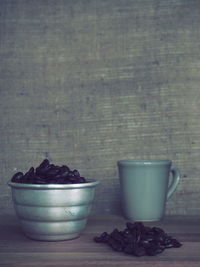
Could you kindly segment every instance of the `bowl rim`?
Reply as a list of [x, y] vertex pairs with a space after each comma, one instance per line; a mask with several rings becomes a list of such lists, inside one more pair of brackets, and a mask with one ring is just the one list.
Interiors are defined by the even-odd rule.
[[71, 184], [33, 184], [17, 183], [9, 181], [8, 182], [7, 184], [12, 188], [16, 188], [21, 189], [21, 188], [28, 189], [64, 189], [70, 189], [85, 188], [94, 187], [101, 182], [97, 181], [99, 180], [89, 179], [88, 178], [87, 182], [83, 183]]

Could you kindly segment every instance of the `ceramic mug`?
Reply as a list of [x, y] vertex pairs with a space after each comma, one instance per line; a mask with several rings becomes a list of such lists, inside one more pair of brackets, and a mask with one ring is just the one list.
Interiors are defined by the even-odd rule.
[[[126, 218], [131, 220], [138, 221], [158, 221], [162, 219], [165, 213], [166, 202], [170, 197], [176, 189], [180, 180], [181, 175], [179, 169], [173, 166], [171, 160], [121, 160], [117, 162], [118, 166], [120, 183], [121, 197], [123, 213]], [[170, 174], [172, 174], [172, 180], [169, 186], [169, 183]]]

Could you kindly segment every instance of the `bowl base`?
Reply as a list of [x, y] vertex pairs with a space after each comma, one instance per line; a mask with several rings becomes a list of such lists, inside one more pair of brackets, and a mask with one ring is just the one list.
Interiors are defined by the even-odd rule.
[[80, 233], [76, 233], [63, 235], [64, 234], [60, 235], [46, 235], [38, 234], [24, 233], [28, 238], [39, 241], [61, 241], [75, 239], [79, 237], [80, 235]]

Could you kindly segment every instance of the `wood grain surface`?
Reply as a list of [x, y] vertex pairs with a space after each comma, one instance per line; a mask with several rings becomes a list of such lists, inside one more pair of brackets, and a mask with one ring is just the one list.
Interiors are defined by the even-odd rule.
[[199, 164], [200, 154], [200, 58], [199, 54], [200, 32], [199, 28], [200, 20], [200, 2], [196, 0], [114, 0], [107, 1], [87, 0], [66, 1], [40, 0], [34, 1], [18, 0], [0, 0], [0, 157], [0, 213], [13, 212], [10, 191], [6, 183], [17, 170], [25, 172], [32, 166], [36, 166], [45, 158], [56, 164], [66, 164], [79, 170], [83, 176], [100, 180], [94, 206], [94, 212], [120, 213], [119, 186], [116, 162], [120, 159], [170, 159], [182, 171], [182, 180], [177, 190], [167, 204], [167, 214], [179, 214], [200, 215], [199, 201], [200, 195], [200, 168]]
[[126, 220], [120, 216], [112, 215], [104, 215], [100, 216], [90, 217], [86, 228], [79, 238], [69, 241], [49, 242], [35, 241], [28, 238], [23, 234], [15, 217], [11, 216], [0, 216], [0, 266], [57, 266], [107, 266], [154, 266], [158, 267], [169, 266], [200, 266], [200, 223], [199, 225], [200, 218], [195, 216], [168, 216], [161, 222], [157, 222], [145, 223], [145, 225], [162, 227], [166, 233], [176, 238], [182, 243], [182, 247], [167, 249], [162, 253], [154, 256], [135, 257], [113, 251], [111, 248], [104, 244], [94, 243], [93, 237], [105, 231], [110, 232], [117, 228], [122, 231], [125, 227]]

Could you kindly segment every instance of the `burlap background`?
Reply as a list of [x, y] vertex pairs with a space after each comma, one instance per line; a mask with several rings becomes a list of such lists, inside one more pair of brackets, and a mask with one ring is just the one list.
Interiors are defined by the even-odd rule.
[[0, 7], [0, 169], [0, 212], [12, 212], [10, 193], [7, 182], [16, 171], [26, 171], [32, 166], [36, 166], [46, 157], [56, 164], [66, 164], [79, 170], [83, 176], [100, 180], [101, 182], [96, 191], [95, 212], [120, 212], [119, 201], [119, 187], [116, 161], [120, 159], [162, 159], [169, 158], [180, 168], [183, 176], [177, 191], [167, 203], [167, 214], [200, 214], [200, 165], [200, 46], [200, 0], [70, 0], [0, 0]]

